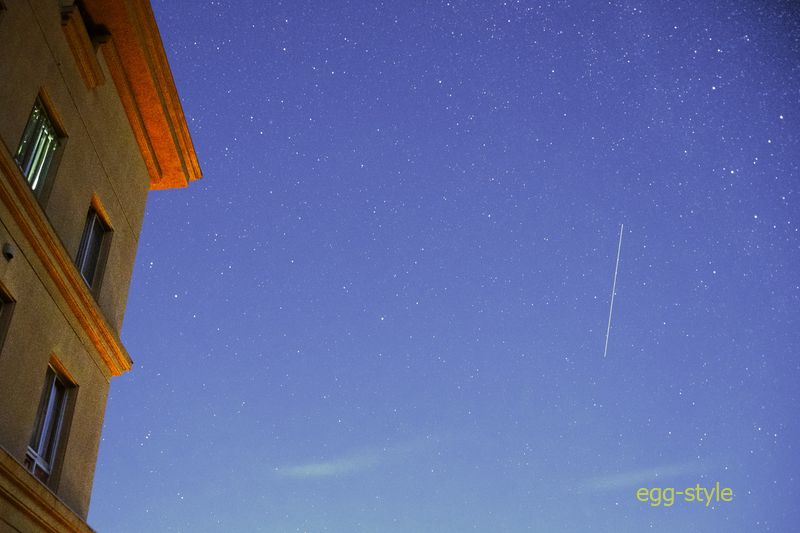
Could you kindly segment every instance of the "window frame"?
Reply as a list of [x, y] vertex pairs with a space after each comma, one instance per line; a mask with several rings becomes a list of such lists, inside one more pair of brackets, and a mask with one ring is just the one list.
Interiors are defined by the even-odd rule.
[[[92, 293], [97, 294], [101, 286], [104, 275], [113, 230], [103, 209], [95, 195], [88, 210], [75, 262], [76, 267], [81, 277], [87, 285]], [[94, 256], [90, 278], [88, 280], [86, 270], [91, 257]]]
[[6, 334], [7, 334], [16, 302], [1, 282], [0, 285], [0, 354], [5, 343]]
[[[47, 369], [33, 432], [26, 450], [24, 466], [32, 475], [44, 484], [49, 485], [55, 482], [60, 464], [69, 424], [69, 416], [76, 386], [52, 360]], [[54, 392], [60, 396], [54, 398]]]
[[[28, 187], [41, 205], [45, 204], [53, 185], [53, 179], [60, 161], [67, 138], [61, 120], [54, 111], [50, 99], [42, 89], [37, 96], [32, 107], [14, 154], [14, 160]], [[55, 144], [54, 148], [47, 147], [47, 151], [51, 151], [44, 164], [38, 165], [39, 172], [35, 178], [30, 178], [36, 152], [35, 145], [41, 138], [41, 130], [42, 126], [52, 135], [51, 143]], [[37, 126], [35, 116], [38, 110], [42, 117]], [[35, 142], [30, 146], [31, 141]]]

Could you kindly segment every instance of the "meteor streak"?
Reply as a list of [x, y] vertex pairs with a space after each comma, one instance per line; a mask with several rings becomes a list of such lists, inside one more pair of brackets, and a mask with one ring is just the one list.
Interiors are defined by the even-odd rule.
[[619, 264], [623, 232], [624, 224], [620, 224], [620, 228], [619, 237], [617, 254], [611, 294], [607, 328], [603, 357], [606, 357], [611, 326], [611, 323], [616, 285]]

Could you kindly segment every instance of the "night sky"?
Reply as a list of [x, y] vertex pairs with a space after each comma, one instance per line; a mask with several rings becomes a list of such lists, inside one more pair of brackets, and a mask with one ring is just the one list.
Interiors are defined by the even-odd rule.
[[[153, 192], [149, 198], [122, 336], [135, 362], [132, 372], [113, 380], [88, 522], [102, 532], [184, 531], [353, 533], [790, 531], [800, 523], [800, 65], [800, 7], [788, 1], [570, 2], [191, 1], [155, 0], [153, 5], [205, 178], [186, 189]], [[732, 501], [710, 504], [675, 499], [670, 507], [637, 500], [639, 487], [712, 487], [717, 483], [734, 491]], [[621, 223], [624, 227], [607, 357], [603, 355]]]

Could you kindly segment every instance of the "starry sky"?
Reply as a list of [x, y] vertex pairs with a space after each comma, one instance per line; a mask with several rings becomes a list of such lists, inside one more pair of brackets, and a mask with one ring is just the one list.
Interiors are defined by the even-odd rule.
[[[102, 532], [183, 531], [352, 533], [786, 531], [800, 523], [799, 401], [800, 397], [800, 9], [790, 1], [554, 2], [496, 1], [153, 1], [153, 6], [205, 177], [187, 189], [153, 192], [149, 198], [122, 336], [135, 362], [132, 372], [113, 380], [88, 523]], [[733, 501], [706, 504], [677, 499], [670, 508], [636, 500], [637, 488], [713, 486], [732, 488]], [[603, 357], [620, 229], [624, 225], [608, 350]]]

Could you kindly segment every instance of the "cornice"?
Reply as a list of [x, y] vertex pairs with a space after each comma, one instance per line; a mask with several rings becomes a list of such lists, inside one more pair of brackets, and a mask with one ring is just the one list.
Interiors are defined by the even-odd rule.
[[93, 529], [44, 485], [37, 480], [4, 449], [0, 446], [0, 499], [6, 500], [18, 511], [22, 514], [27, 522], [35, 525], [38, 531], [54, 533], [94, 533]]
[[64, 302], [95, 349], [88, 351], [96, 356], [113, 377], [119, 375], [131, 369], [132, 361], [116, 332], [109, 324], [79, 273], [72, 260], [41, 209], [4, 144], [0, 143], [0, 168], [5, 179], [0, 179], [0, 199], [21, 231]]
[[117, 90], [150, 174], [150, 189], [185, 187], [190, 182], [201, 178], [202, 174], [153, 12], [148, 0], [83, 0], [82, 5], [93, 26], [104, 28], [109, 36], [100, 46]]

